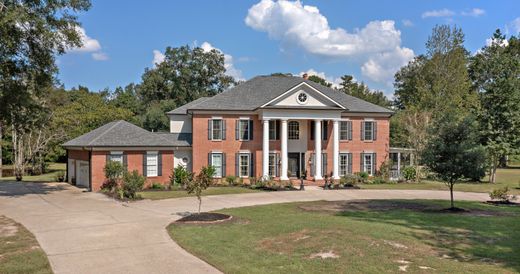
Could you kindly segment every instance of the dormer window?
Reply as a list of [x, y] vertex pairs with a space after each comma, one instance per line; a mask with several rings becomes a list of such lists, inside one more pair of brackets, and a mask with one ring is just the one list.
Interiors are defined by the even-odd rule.
[[308, 99], [308, 95], [304, 92], [300, 92], [297, 96], [297, 100], [299, 104], [306, 104]]

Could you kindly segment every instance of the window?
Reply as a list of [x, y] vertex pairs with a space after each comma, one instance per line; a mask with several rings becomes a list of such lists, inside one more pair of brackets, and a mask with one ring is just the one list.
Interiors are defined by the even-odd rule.
[[222, 140], [223, 138], [223, 120], [219, 119], [215, 119], [211, 120], [211, 139], [214, 140]]
[[304, 92], [302, 92], [297, 95], [297, 100], [299, 104], [305, 104], [307, 101], [308, 97], [306, 93]]
[[108, 156], [108, 161], [115, 161], [120, 163], [123, 164], [123, 152], [119, 152], [120, 151], [116, 152], [110, 152], [110, 154]]
[[376, 140], [376, 122], [372, 121], [366, 121], [362, 122], [362, 139], [365, 140], [371, 141]]
[[253, 121], [248, 119], [239, 119], [241, 120], [236, 120], [236, 139], [239, 140], [252, 140], [252, 127]]
[[362, 155], [363, 167], [363, 171], [367, 173], [372, 176], [373, 174], [373, 154], [369, 153], [370, 154], [364, 153]]
[[239, 156], [239, 176], [242, 177], [249, 177], [250, 175], [250, 154], [248, 153], [241, 153]]
[[278, 158], [276, 153], [270, 153], [269, 156], [269, 165], [268, 169], [269, 173], [269, 176], [273, 177], [277, 177], [277, 173], [278, 163], [277, 158]]
[[146, 176], [150, 177], [154, 177], [158, 176], [158, 153], [156, 152], [147, 152], [146, 157]]
[[288, 139], [294, 140], [298, 140], [299, 138], [299, 123], [296, 121], [290, 121], [288, 124]]
[[340, 131], [339, 129], [340, 140], [350, 140], [352, 139], [351, 134], [351, 121], [341, 121], [340, 124]]
[[279, 140], [279, 131], [280, 121], [278, 120], [270, 120], [269, 123], [269, 140]]
[[350, 159], [350, 154], [346, 153], [340, 153], [339, 156], [339, 174], [340, 176], [344, 176], [351, 173], [351, 169], [349, 167], [351, 166]]
[[222, 171], [223, 163], [223, 154], [221, 153], [212, 153], [211, 156], [211, 167], [212, 165], [215, 169], [215, 172], [214, 177], [219, 178], [221, 178], [223, 173]]

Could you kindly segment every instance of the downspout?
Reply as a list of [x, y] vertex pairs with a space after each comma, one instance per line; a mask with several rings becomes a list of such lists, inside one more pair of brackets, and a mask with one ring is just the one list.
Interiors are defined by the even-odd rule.
[[69, 151], [70, 150], [66, 149], [66, 175], [65, 180], [68, 184], [69, 182]]
[[92, 192], [92, 148], [90, 148], [89, 153], [89, 191]]

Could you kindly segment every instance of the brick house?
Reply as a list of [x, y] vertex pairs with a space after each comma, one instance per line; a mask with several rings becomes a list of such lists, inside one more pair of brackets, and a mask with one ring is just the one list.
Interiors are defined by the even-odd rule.
[[[182, 165], [195, 172], [210, 164], [216, 168], [216, 178], [232, 175], [244, 178], [270, 176], [277, 180], [288, 180], [305, 176], [306, 180], [322, 181], [326, 175], [338, 180], [343, 175], [364, 171], [373, 176], [389, 155], [389, 121], [393, 111], [370, 103], [300, 77], [284, 76], [258, 76], [215, 96], [200, 98], [167, 113], [170, 120], [170, 133], [153, 133], [121, 121], [109, 124], [68, 142], [63, 146], [68, 150], [70, 178], [79, 179], [75, 175], [89, 160], [90, 173], [79, 176], [89, 176], [89, 188], [97, 191], [103, 178], [102, 168], [107, 160], [122, 160], [129, 170], [136, 169], [140, 172], [147, 169], [162, 169], [162, 175], [146, 174], [148, 181], [167, 182], [173, 166]], [[121, 134], [119, 127], [132, 128]], [[155, 164], [155, 154], [163, 164]], [[88, 139], [95, 139], [90, 143], [80, 142]], [[133, 136], [137, 132], [142, 135]], [[92, 138], [84, 137], [90, 134]]]

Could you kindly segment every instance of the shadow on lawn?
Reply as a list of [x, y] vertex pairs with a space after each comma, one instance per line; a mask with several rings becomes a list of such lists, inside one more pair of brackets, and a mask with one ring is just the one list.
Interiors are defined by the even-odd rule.
[[15, 197], [24, 196], [30, 194], [48, 194], [54, 192], [66, 190], [69, 185], [65, 183], [57, 183], [35, 182], [30, 182], [4, 181], [0, 181], [0, 196], [9, 197]]
[[[439, 257], [444, 256], [464, 262], [497, 263], [520, 272], [520, 209], [504, 209], [512, 213], [510, 216], [470, 216], [456, 213], [420, 212], [416, 210], [396, 208], [392, 211], [353, 211], [337, 213], [338, 216], [347, 216], [358, 220], [402, 226], [414, 229], [403, 232], [406, 236], [411, 236], [430, 246], [439, 253]], [[459, 207], [472, 208], [465, 203], [459, 203]], [[439, 203], [438, 208], [448, 207], [447, 203]]]

